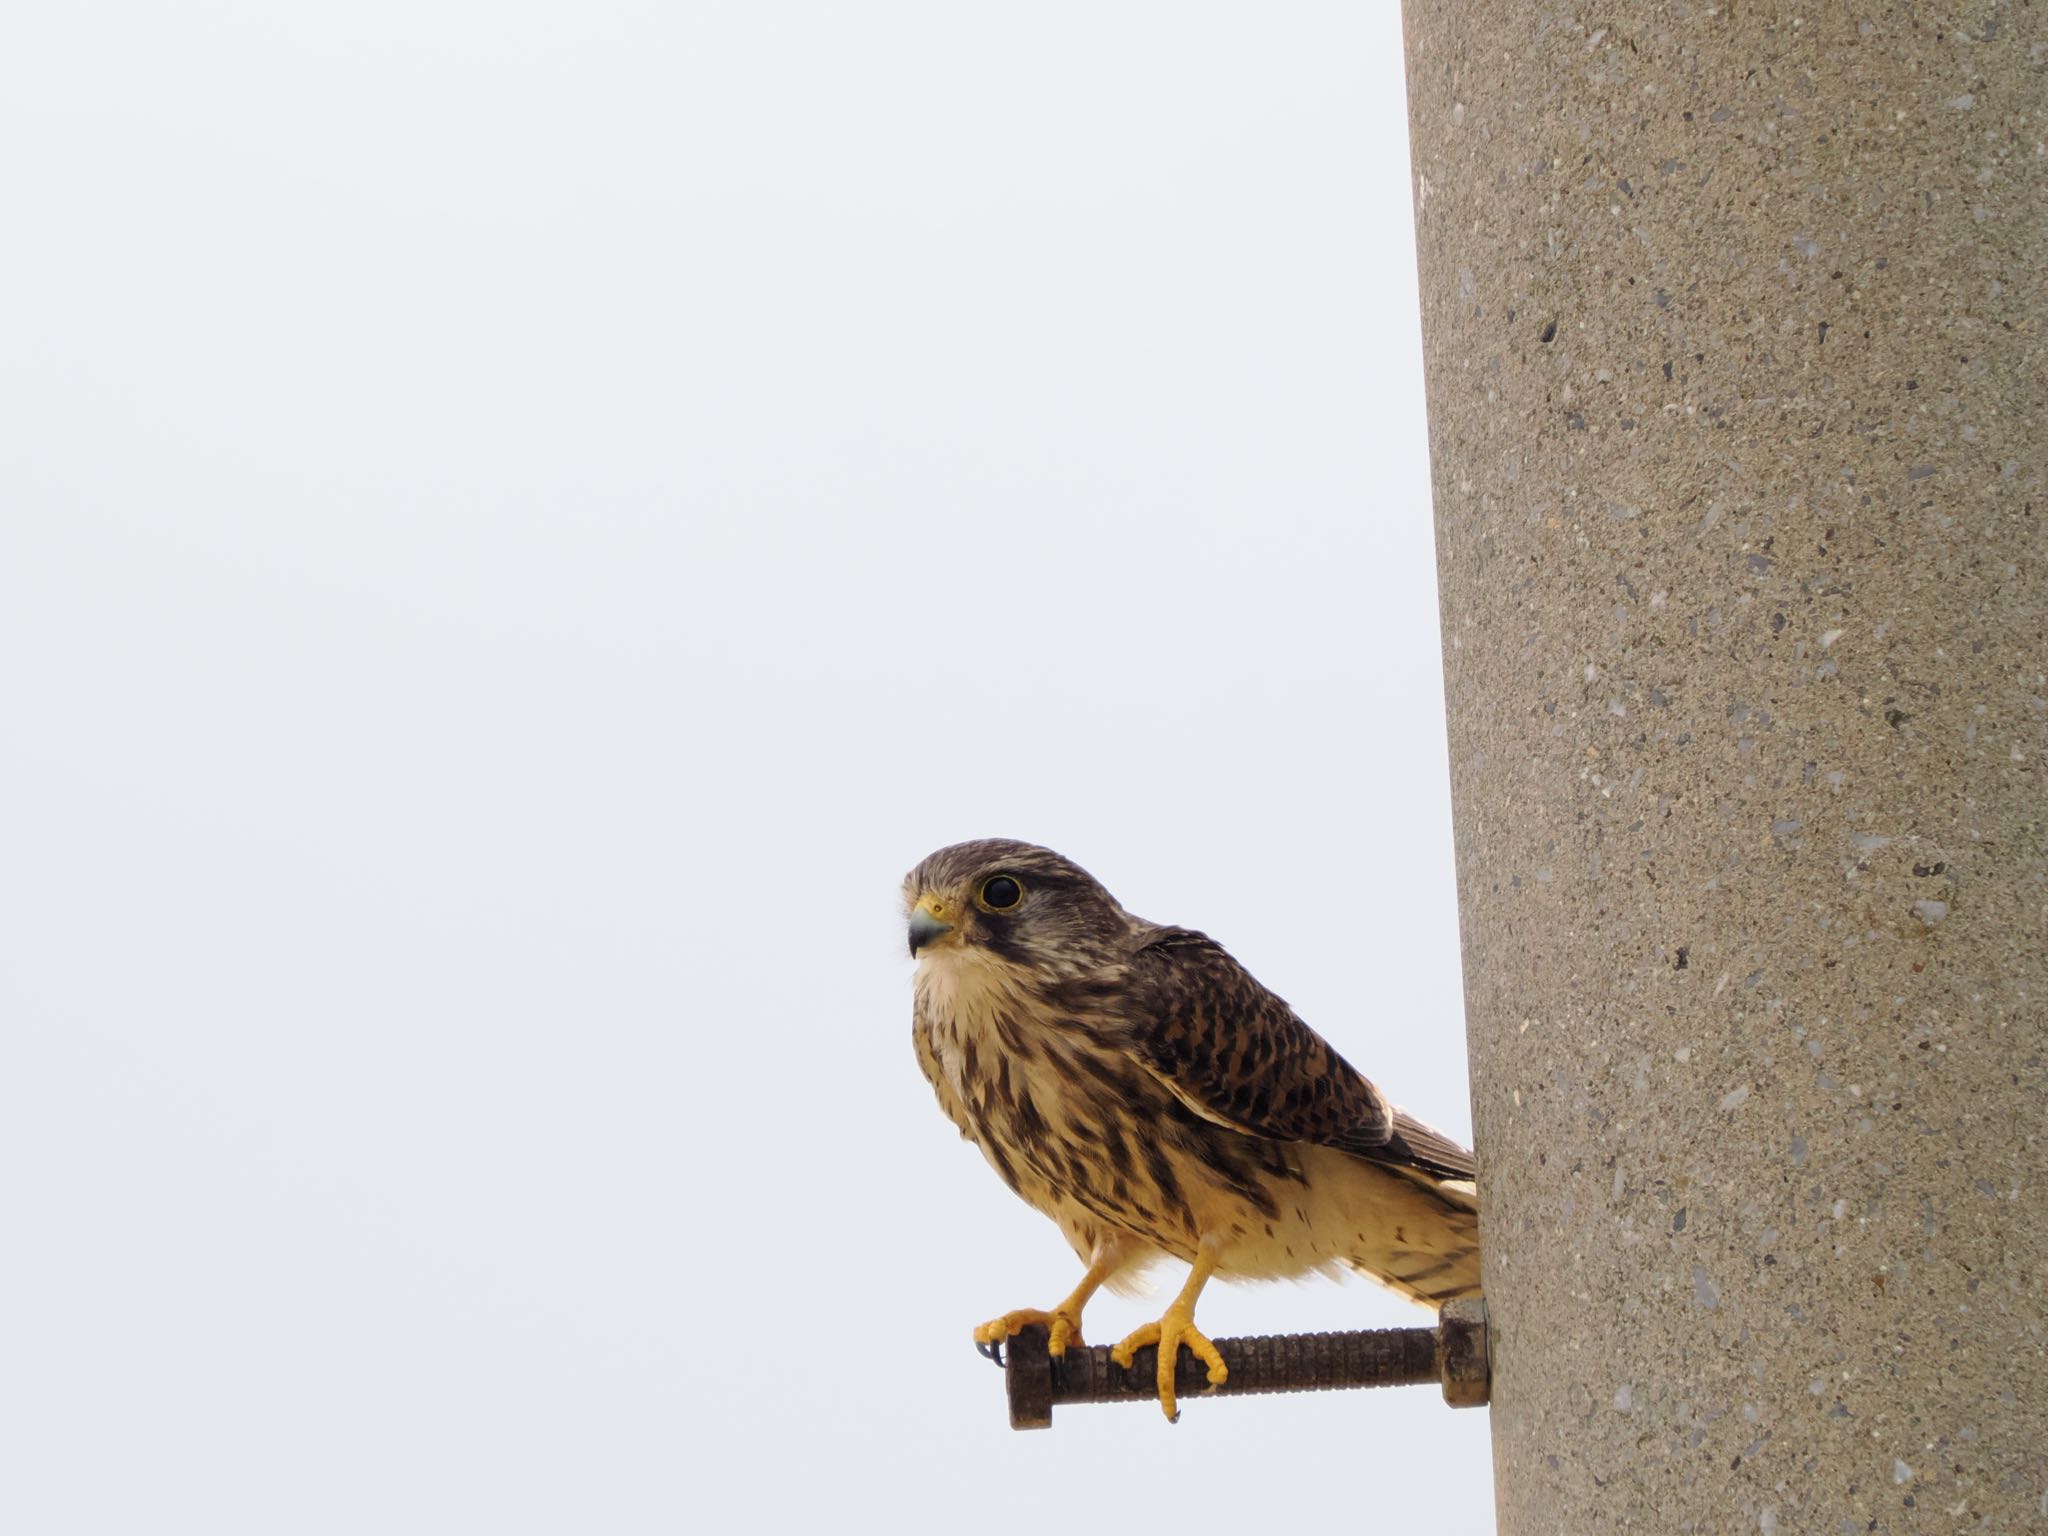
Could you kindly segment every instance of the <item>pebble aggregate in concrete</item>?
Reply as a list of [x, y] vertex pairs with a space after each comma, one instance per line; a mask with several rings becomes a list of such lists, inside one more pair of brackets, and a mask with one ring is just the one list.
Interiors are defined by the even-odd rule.
[[2048, 684], [2043, 395], [2048, 392], [2048, 28], [2029, 6], [1464, 5], [1408, 0], [1409, 80], [1452, 771], [1493, 1348], [1496, 1471], [1502, 1531], [1880, 1532], [2048, 1530], [2048, 1067]]

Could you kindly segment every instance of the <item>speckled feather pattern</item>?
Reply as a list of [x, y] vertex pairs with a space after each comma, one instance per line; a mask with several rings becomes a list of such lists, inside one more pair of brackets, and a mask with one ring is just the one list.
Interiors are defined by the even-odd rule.
[[[1162, 1253], [1189, 1261], [1207, 1244], [1225, 1277], [1278, 1278], [1346, 1265], [1429, 1305], [1478, 1290], [1478, 1258], [1473, 1163], [1464, 1149], [1390, 1106], [1373, 1085], [1206, 935], [1136, 919], [1078, 865], [1032, 844], [990, 839], [939, 850], [905, 880], [906, 905], [924, 900], [942, 910], [951, 930], [919, 952], [912, 1026], [917, 1059], [947, 1115], [1019, 1196], [1055, 1220], [1083, 1259], [1113, 1253], [1126, 1275]], [[1024, 894], [1012, 911], [990, 910], [977, 893], [999, 874], [1017, 880]]]

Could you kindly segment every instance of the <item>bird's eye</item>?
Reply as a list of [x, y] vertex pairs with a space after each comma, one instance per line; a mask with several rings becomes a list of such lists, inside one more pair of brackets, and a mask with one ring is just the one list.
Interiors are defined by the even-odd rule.
[[1013, 908], [1021, 901], [1023, 893], [1021, 885], [1015, 878], [1005, 875], [999, 875], [989, 879], [983, 884], [980, 894], [982, 903], [991, 910], [1001, 911]]

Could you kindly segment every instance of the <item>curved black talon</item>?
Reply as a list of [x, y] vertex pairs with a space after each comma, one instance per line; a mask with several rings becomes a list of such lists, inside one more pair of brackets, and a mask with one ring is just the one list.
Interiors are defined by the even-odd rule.
[[1001, 1341], [982, 1342], [976, 1340], [975, 1347], [977, 1352], [1000, 1368], [1004, 1366]]

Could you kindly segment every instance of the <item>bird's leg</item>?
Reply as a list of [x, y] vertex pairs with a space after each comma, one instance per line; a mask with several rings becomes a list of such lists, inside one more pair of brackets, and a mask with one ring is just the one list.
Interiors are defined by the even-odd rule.
[[974, 1338], [977, 1345], [996, 1346], [1026, 1327], [1043, 1326], [1050, 1330], [1049, 1352], [1057, 1358], [1071, 1345], [1082, 1344], [1080, 1328], [1083, 1309], [1101, 1285], [1122, 1267], [1128, 1256], [1117, 1242], [1097, 1243], [1087, 1270], [1073, 1291], [1050, 1312], [1033, 1309], [1013, 1310], [974, 1329]]
[[1137, 1348], [1157, 1344], [1157, 1383], [1161, 1406], [1170, 1422], [1178, 1420], [1178, 1413], [1174, 1381], [1179, 1349], [1184, 1343], [1208, 1368], [1209, 1385], [1220, 1386], [1228, 1379], [1228, 1368], [1214, 1344], [1194, 1326], [1194, 1303], [1216, 1265], [1215, 1253], [1205, 1245], [1198, 1248], [1192, 1271], [1183, 1288], [1158, 1322], [1144, 1325], [1117, 1344], [1111, 1351], [1112, 1361], [1128, 1370]]

